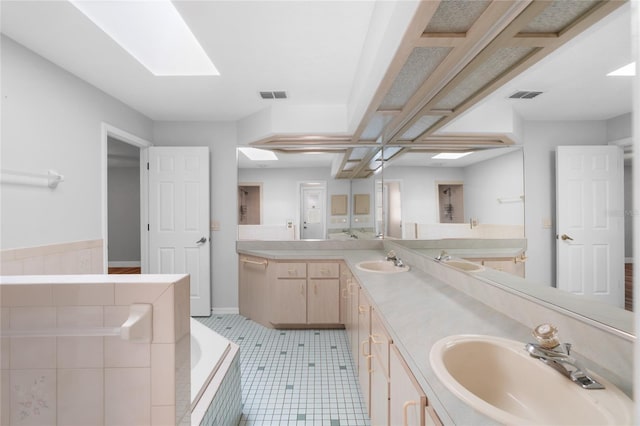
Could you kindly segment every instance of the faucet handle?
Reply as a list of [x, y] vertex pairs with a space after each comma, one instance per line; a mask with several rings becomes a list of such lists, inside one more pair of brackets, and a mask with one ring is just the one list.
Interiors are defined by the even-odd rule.
[[550, 349], [555, 347], [559, 345], [560, 343], [558, 335], [558, 331], [556, 327], [550, 324], [545, 323], [537, 326], [533, 331], [533, 335], [537, 340], [539, 342], [540, 346], [546, 349]]
[[396, 256], [395, 252], [394, 250], [390, 250], [387, 254], [387, 258], [395, 258]]

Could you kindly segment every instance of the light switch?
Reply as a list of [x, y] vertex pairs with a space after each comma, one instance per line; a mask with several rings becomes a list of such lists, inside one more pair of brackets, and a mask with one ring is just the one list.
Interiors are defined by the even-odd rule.
[[220, 229], [220, 222], [217, 220], [212, 220], [210, 224], [210, 227], [212, 231], [219, 231]]
[[544, 218], [543, 217], [542, 224], [543, 229], [551, 229], [552, 225], [552, 223], [551, 218], [550, 218], [546, 217], [548, 218]]

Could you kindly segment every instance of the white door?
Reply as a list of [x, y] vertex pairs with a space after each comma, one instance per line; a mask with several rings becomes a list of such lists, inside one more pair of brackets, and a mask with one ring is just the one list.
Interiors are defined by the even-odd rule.
[[573, 293], [589, 296], [615, 306], [624, 307], [624, 289], [623, 156], [622, 150], [616, 146], [561, 146], [557, 148], [556, 161], [557, 285], [559, 289]]
[[191, 316], [207, 316], [211, 315], [210, 290], [210, 276], [209, 209], [210, 205], [209, 176], [209, 147], [151, 147], [148, 152], [149, 170], [149, 272], [162, 274], [185, 273], [190, 274], [191, 288]]
[[301, 195], [302, 203], [301, 210], [302, 216], [301, 239], [325, 239], [325, 219], [326, 215], [325, 208], [325, 201], [326, 195], [324, 187], [320, 187], [316, 184], [302, 184], [301, 189]]

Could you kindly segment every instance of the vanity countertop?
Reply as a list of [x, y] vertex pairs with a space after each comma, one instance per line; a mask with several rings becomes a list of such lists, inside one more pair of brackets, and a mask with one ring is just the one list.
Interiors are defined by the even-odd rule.
[[394, 342], [397, 346], [444, 424], [469, 425], [488, 425], [497, 423], [472, 409], [450, 392], [435, 375], [429, 361], [429, 351], [435, 341], [447, 336], [457, 334], [480, 334], [498, 336], [524, 342], [529, 341], [531, 331], [526, 327], [419, 269], [412, 267], [411, 271], [390, 275], [361, 271], [355, 267], [360, 261], [384, 259], [386, 253], [382, 250], [247, 250], [238, 249], [239, 253], [278, 260], [293, 259], [331, 259], [344, 260], [370, 297], [375, 309], [380, 313]]

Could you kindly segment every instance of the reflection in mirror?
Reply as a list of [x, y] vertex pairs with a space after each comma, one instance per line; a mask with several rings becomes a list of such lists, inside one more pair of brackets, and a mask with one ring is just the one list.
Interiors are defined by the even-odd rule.
[[523, 156], [521, 147], [508, 147], [468, 151], [467, 155], [457, 158], [438, 158], [439, 152], [425, 149], [412, 149], [395, 156], [385, 163], [384, 173], [383, 200], [387, 199], [383, 210], [387, 212], [385, 222], [388, 237], [406, 239], [477, 238], [524, 238], [524, 203]]
[[[238, 229], [238, 240], [248, 240], [353, 239], [370, 239], [376, 237], [374, 209], [374, 176], [354, 180], [335, 178], [334, 167], [343, 157], [344, 149], [334, 151], [320, 149], [312, 153], [291, 153], [275, 150], [276, 160], [251, 160], [242, 153], [238, 152], [238, 191], [240, 217]], [[249, 196], [242, 192], [253, 186], [259, 186], [261, 190], [261, 213], [259, 222], [245, 222], [251, 208], [245, 203]]]

